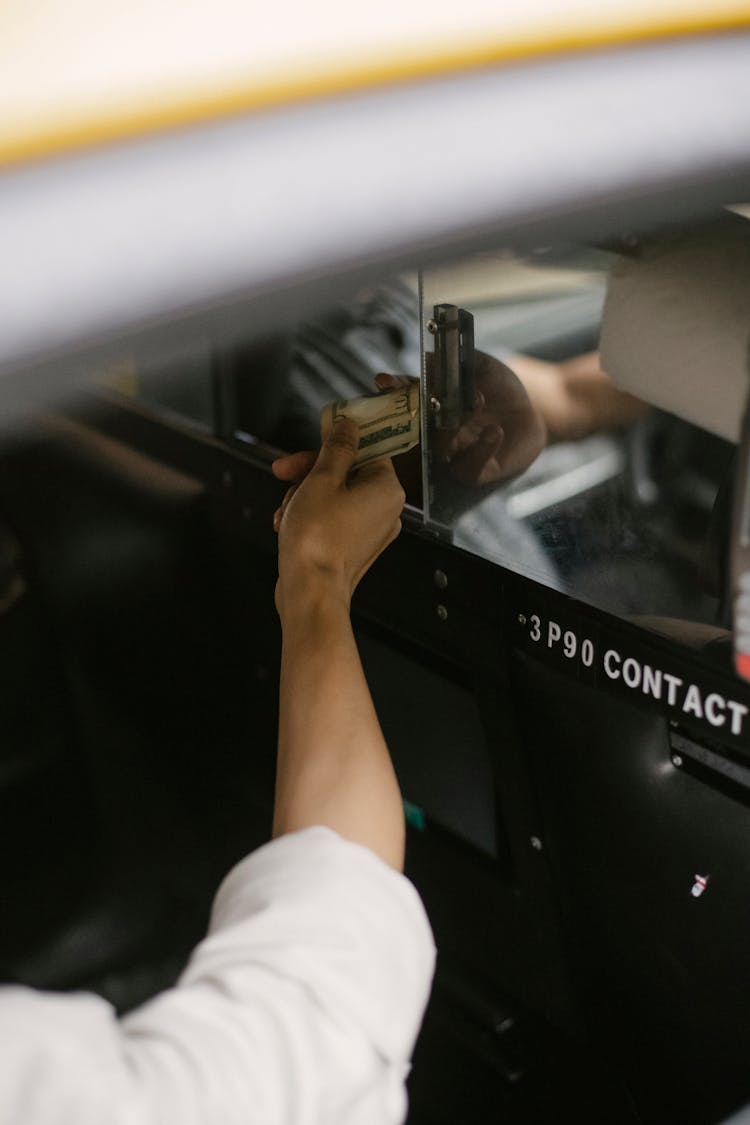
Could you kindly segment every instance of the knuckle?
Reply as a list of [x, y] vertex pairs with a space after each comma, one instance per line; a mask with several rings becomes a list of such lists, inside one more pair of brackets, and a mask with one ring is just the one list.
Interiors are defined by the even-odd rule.
[[326, 440], [326, 444], [329, 448], [350, 451], [356, 451], [358, 445], [359, 429], [355, 422], [345, 416], [341, 416], [337, 420]]
[[340, 425], [336, 431], [331, 434], [327, 440], [328, 447], [334, 449], [341, 449], [349, 451], [355, 451], [357, 444], [356, 437], [353, 431]]

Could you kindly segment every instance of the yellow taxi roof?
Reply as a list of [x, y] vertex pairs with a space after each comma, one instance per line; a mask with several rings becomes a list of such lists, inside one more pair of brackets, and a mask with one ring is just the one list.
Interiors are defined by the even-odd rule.
[[268, 105], [559, 51], [750, 25], [750, 0], [612, 0], [444, 0], [378, 0], [378, 4], [355, 4], [348, 0], [202, 0], [131, 0], [126, 4], [109, 4], [96, 0], [6, 0], [0, 8], [0, 165], [69, 148]]

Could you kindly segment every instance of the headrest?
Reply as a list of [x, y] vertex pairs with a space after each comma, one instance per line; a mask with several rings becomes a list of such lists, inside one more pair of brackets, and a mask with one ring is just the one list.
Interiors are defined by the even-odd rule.
[[687, 231], [683, 230], [644, 240], [630, 256], [623, 257], [611, 273], [604, 310], [600, 343], [602, 367], [622, 389], [726, 439], [738, 441], [750, 380], [750, 220], [729, 211], [716, 220]]

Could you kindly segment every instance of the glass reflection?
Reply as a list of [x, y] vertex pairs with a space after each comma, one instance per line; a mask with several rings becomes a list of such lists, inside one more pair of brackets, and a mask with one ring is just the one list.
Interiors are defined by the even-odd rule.
[[521, 258], [508, 254], [477, 257], [449, 270], [424, 273], [422, 321], [427, 325], [436, 307], [450, 301], [472, 312], [477, 353], [474, 408], [455, 429], [440, 427], [440, 388], [430, 333], [425, 332], [424, 370], [432, 409], [428, 419], [429, 445], [426, 516], [434, 531], [470, 551], [611, 612], [629, 616], [672, 616], [716, 624], [723, 616], [719, 595], [723, 545], [719, 510], [731, 464], [733, 446], [619, 391], [601, 369], [596, 348], [610, 256], [600, 251], [567, 249]]
[[[478, 555], [608, 611], [630, 617], [671, 617], [723, 625], [725, 616], [720, 596], [728, 525], [727, 486], [734, 446], [619, 391], [601, 370], [597, 348], [607, 277], [615, 256], [592, 248], [562, 247], [522, 256], [508, 252], [475, 257], [450, 268], [423, 273], [421, 303], [414, 277], [388, 278], [314, 320], [301, 323], [269, 353], [248, 352], [238, 373], [239, 429], [280, 450], [318, 447], [320, 411], [328, 402], [374, 392], [377, 373], [423, 374], [426, 440], [421, 450], [395, 460], [411, 504], [421, 506], [431, 531]], [[441, 303], [459, 306], [473, 314], [477, 360], [472, 404], [453, 426], [439, 425], [431, 401], [435, 395], [434, 337], [426, 328]]]

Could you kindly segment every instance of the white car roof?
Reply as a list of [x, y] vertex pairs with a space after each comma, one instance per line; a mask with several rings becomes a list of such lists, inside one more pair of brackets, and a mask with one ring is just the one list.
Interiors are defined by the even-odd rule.
[[[461, 6], [462, 34], [457, 31], [455, 6], [389, 1], [363, 14], [354, 5], [282, 3], [266, 8], [233, 0], [202, 4], [139, 0], [112, 8], [87, 0], [12, 2], [0, 8], [0, 327], [0, 379], [5, 377], [4, 420], [12, 420], [12, 403], [54, 394], [136, 334], [167, 350], [176, 332], [183, 350], [190, 331], [226, 338], [263, 332], [305, 313], [374, 273], [514, 238], [611, 231], [613, 222], [631, 223], [654, 204], [676, 216], [706, 197], [717, 203], [739, 197], [750, 173], [750, 4], [718, 1], [708, 14], [693, 0], [613, 3], [552, 0], [525, 6], [472, 0]], [[328, 23], [336, 28], [337, 55], [330, 43]]]

